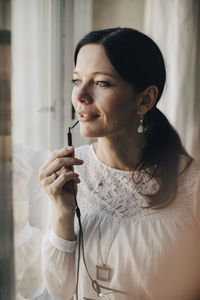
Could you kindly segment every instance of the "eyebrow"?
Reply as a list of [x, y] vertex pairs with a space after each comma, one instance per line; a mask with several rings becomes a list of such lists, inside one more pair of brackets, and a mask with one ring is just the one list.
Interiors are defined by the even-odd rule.
[[[113, 78], [115, 77], [111, 74], [106, 72], [94, 72], [91, 74], [96, 75], [106, 75], [112, 77]], [[73, 74], [80, 74], [76, 71], [74, 71]]]

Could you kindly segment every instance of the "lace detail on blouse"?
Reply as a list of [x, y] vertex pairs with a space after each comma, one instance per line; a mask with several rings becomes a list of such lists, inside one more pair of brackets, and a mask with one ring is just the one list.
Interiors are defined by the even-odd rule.
[[[131, 172], [112, 168], [99, 161], [95, 153], [92, 145], [88, 145], [76, 148], [76, 157], [83, 159], [85, 163], [81, 166], [76, 166], [76, 171], [80, 174], [81, 182], [78, 194], [81, 198], [80, 206], [87, 211], [90, 209], [96, 209], [98, 213], [105, 213], [106, 215], [115, 216], [119, 218], [130, 217], [143, 217], [157, 214], [162, 215], [162, 209], [144, 209], [147, 205], [147, 198], [143, 195], [153, 194], [157, 192], [159, 188], [159, 184], [155, 178], [151, 178], [145, 171], [138, 172], [138, 171]], [[188, 209], [192, 210], [192, 201], [190, 201], [192, 194], [192, 188], [188, 189], [188, 185], [191, 185], [194, 178], [194, 168], [190, 167], [187, 173], [187, 181], [183, 184], [179, 184], [178, 197], [174, 200], [172, 204], [165, 208], [164, 216], [166, 216], [166, 210], [168, 210], [170, 217], [185, 212], [188, 216]], [[179, 179], [183, 183], [186, 175], [182, 175]], [[184, 206], [182, 201], [186, 204]]]

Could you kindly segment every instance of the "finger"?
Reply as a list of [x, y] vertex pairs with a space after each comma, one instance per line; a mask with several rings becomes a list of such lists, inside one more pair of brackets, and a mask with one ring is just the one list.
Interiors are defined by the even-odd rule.
[[44, 169], [55, 160], [58, 158], [62, 158], [61, 157], [73, 155], [74, 151], [74, 147], [72, 146], [66, 146], [61, 149], [54, 151], [52, 155], [48, 161], [46, 162], [42, 168], [43, 169]]
[[67, 182], [73, 179], [77, 179], [79, 175], [73, 172], [67, 172], [62, 174], [55, 180], [54, 181], [50, 186], [50, 191], [52, 195], [56, 195], [63, 187]]
[[81, 182], [80, 179], [81, 178], [76, 178], [72, 180], [74, 181], [73, 182], [77, 184]]
[[56, 172], [60, 170], [64, 167], [68, 169], [70, 169], [70, 166], [75, 165], [79, 165], [83, 164], [83, 160], [78, 159], [73, 157], [63, 157], [61, 158], [56, 158], [56, 160], [51, 163], [47, 168], [40, 173], [39, 179], [41, 180], [42, 178], [50, 176], [53, 172]]
[[[53, 173], [49, 176], [45, 178], [42, 180], [42, 184], [43, 186], [52, 184], [56, 179], [57, 180], [58, 177], [63, 174], [71, 172], [70, 173], [72, 172], [70, 171], [64, 167], [62, 169], [56, 172], [57, 177], [58, 176], [55, 180], [55, 177], [54, 178]], [[76, 178], [80, 175], [78, 173], [74, 173]]]

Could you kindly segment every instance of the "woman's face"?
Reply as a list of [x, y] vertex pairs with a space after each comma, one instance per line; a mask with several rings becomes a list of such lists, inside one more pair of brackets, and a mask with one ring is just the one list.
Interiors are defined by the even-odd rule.
[[72, 100], [78, 119], [80, 122], [80, 131], [83, 136], [90, 137], [108, 137], [121, 134], [128, 130], [134, 130], [136, 127], [136, 121], [138, 125], [136, 94], [132, 85], [120, 77], [120, 76], [111, 64], [102, 45], [98, 44], [89, 44], [82, 47], [79, 52], [77, 59], [77, 63], [73, 75], [73, 79], [74, 87], [72, 93]]

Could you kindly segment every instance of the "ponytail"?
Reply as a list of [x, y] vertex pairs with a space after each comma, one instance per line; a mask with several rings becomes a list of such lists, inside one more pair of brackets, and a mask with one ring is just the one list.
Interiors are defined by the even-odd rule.
[[146, 195], [148, 199], [148, 208], [160, 208], [169, 205], [173, 200], [177, 192], [178, 170], [180, 155], [183, 155], [189, 159], [183, 171], [188, 168], [193, 159], [188, 155], [181, 142], [180, 138], [178, 134], [161, 111], [155, 107], [145, 115], [144, 125], [147, 129], [146, 128], [145, 134], [147, 141], [147, 145], [143, 150], [141, 156], [140, 162], [138, 164], [139, 170], [149, 170], [145, 172], [148, 172], [153, 178], [157, 178], [160, 188], [155, 194], [151, 195]]

